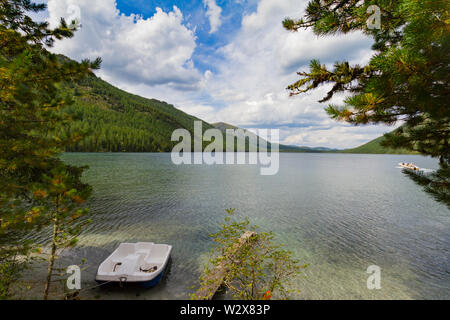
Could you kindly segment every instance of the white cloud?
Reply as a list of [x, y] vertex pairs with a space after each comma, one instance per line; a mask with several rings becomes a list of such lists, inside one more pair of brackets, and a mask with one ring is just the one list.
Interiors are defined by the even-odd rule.
[[[146, 19], [136, 15], [126, 16], [117, 11], [115, 0], [48, 0], [51, 23], [57, 23], [60, 16], [67, 17], [67, 10], [70, 5], [80, 6], [82, 29], [71, 39], [58, 42], [54, 50], [76, 59], [102, 57], [104, 61], [99, 75], [116, 86], [133, 93], [166, 101], [187, 112], [210, 122], [222, 121], [247, 128], [268, 127], [281, 127], [281, 142], [291, 144], [344, 148], [353, 147], [378, 136], [391, 129], [383, 126], [353, 127], [331, 120], [324, 110], [325, 105], [316, 102], [325, 95], [330, 86], [323, 86], [313, 92], [290, 98], [286, 86], [298, 79], [296, 71], [306, 69], [311, 58], [318, 58], [326, 65], [344, 59], [356, 63], [366, 63], [371, 55], [370, 40], [358, 32], [342, 36], [316, 37], [310, 29], [292, 33], [284, 30], [281, 23], [285, 17], [301, 17], [308, 0], [259, 0], [256, 11], [243, 16], [240, 29], [227, 44], [205, 58], [214, 65], [214, 72], [208, 70], [202, 73], [195, 68], [192, 59], [197, 46], [194, 31], [183, 24], [183, 14], [176, 6], [168, 13], [158, 8], [153, 17]], [[221, 9], [214, 0], [204, 0], [212, 32], [216, 32], [221, 24]], [[335, 98], [333, 102], [342, 101], [341, 96]]]
[[117, 79], [130, 83], [141, 83], [149, 85], [164, 85], [184, 90], [197, 89], [202, 80], [202, 76], [194, 66], [191, 58], [196, 46], [196, 39], [193, 31], [183, 26], [183, 16], [180, 10], [174, 6], [172, 11], [166, 12], [156, 7], [156, 12], [151, 18], [145, 19], [138, 15], [127, 16], [117, 11], [115, 0], [48, 0], [49, 23], [54, 26], [58, 24], [60, 17], [69, 18], [74, 8], [79, 8], [81, 29], [75, 33], [74, 38], [57, 42], [53, 50], [67, 55], [75, 59], [102, 57], [104, 61], [99, 75], [108, 79]]
[[[272, 0], [260, 0], [256, 11], [243, 17], [241, 30], [230, 43], [219, 49], [218, 53], [224, 56], [224, 60], [216, 66], [218, 70], [206, 87], [213, 100], [226, 106], [216, 110], [212, 118], [216, 121], [222, 121], [249, 128], [257, 126], [280, 127], [286, 142], [314, 146], [329, 146], [350, 147], [361, 141], [364, 137], [369, 139], [386, 131], [385, 127], [372, 127], [371, 134], [364, 135], [368, 127], [348, 129], [347, 125], [331, 120], [324, 110], [325, 105], [316, 102], [325, 95], [329, 86], [321, 87], [313, 92], [290, 98], [286, 86], [298, 79], [295, 71], [306, 68], [312, 58], [318, 58], [328, 64], [343, 59], [360, 62], [363, 56], [365, 60], [370, 54], [370, 40], [360, 33], [355, 33], [338, 37], [317, 37], [310, 29], [294, 33], [286, 31], [282, 26], [282, 20], [287, 16], [300, 17], [307, 1], [289, 0], [282, 1]], [[314, 130], [318, 128], [328, 128], [329, 134], [322, 133]], [[339, 135], [340, 139], [332, 139], [332, 135]], [[336, 97], [333, 102], [343, 99]]]
[[330, 123], [328, 126], [319, 126], [311, 128], [282, 128], [281, 133], [280, 142], [287, 145], [316, 146], [325, 146], [335, 148], [350, 148], [359, 146], [373, 139], [377, 138], [382, 134], [392, 130], [396, 127], [380, 126], [357, 127], [342, 124], [338, 125]]
[[222, 10], [220, 6], [218, 6], [215, 0], [203, 0], [204, 5], [207, 10], [206, 12], [206, 16], [208, 17], [210, 25], [210, 34], [215, 33], [220, 27], [222, 23], [221, 18], [221, 16]]

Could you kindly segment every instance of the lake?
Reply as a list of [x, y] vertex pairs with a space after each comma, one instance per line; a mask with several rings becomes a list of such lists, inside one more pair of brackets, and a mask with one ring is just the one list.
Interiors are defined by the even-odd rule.
[[[266, 231], [273, 231], [278, 241], [283, 243], [302, 262], [310, 265], [296, 283], [301, 292], [294, 299], [450, 299], [450, 212], [447, 207], [436, 202], [397, 168], [397, 163], [405, 161], [413, 162], [420, 167], [433, 169], [437, 167], [437, 160], [420, 156], [281, 153], [279, 174], [271, 176], [262, 176], [257, 165], [173, 165], [169, 153], [118, 153], [73, 153], [62, 156], [65, 160], [73, 164], [90, 166], [84, 179], [94, 187], [94, 193], [88, 204], [93, 222], [81, 233], [79, 247], [63, 254], [60, 264], [66, 266], [87, 258], [86, 269], [82, 273], [82, 287], [87, 288], [95, 285], [94, 279], [97, 267], [122, 241], [148, 241], [173, 244], [172, 258], [167, 274], [160, 285], [149, 290], [108, 286], [85, 291], [82, 297], [101, 299], [185, 299], [192, 292], [213, 244], [208, 235], [217, 232], [228, 208], [236, 208], [237, 217], [246, 217]], [[370, 264], [381, 267], [381, 290], [367, 290], [367, 268]]]

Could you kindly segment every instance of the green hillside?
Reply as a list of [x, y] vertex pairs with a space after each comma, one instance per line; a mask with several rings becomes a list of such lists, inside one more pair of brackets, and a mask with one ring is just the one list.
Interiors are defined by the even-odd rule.
[[222, 122], [216, 122], [218, 123], [214, 123], [211, 125], [220, 130], [224, 133], [225, 133], [227, 129], [230, 129], [235, 130], [240, 128], [235, 126], [234, 126], [230, 124]]
[[[176, 142], [171, 142], [171, 136], [174, 129], [185, 128], [193, 134], [194, 121], [199, 119], [189, 115], [164, 102], [153, 99], [148, 99], [128, 93], [113, 86], [93, 75], [78, 83], [68, 87], [74, 97], [75, 103], [64, 110], [78, 120], [61, 128], [57, 134], [61, 136], [80, 131], [88, 132], [88, 136], [78, 143], [72, 146], [66, 151], [101, 152], [165, 152], [170, 151]], [[203, 122], [203, 130], [213, 127], [207, 123]]]
[[381, 145], [382, 141], [385, 139], [383, 135], [380, 137], [375, 139], [367, 143], [355, 148], [339, 151], [339, 152], [344, 153], [348, 153], [369, 154], [418, 154], [405, 149], [397, 149], [387, 148]]
[[[180, 128], [187, 129], [193, 136], [194, 122], [202, 120], [185, 113], [169, 104], [155, 99], [149, 99], [128, 93], [113, 86], [94, 75], [92, 75], [78, 83], [72, 84], [66, 87], [69, 94], [73, 95], [75, 103], [64, 110], [76, 120], [58, 130], [57, 135], [62, 136], [67, 136], [74, 132], [84, 132], [88, 135], [81, 141], [73, 145], [65, 151], [76, 152], [170, 152], [177, 142], [171, 142], [171, 135], [174, 130]], [[381, 146], [384, 137], [380, 137], [359, 147], [345, 150], [335, 150], [323, 148], [314, 148], [295, 146], [280, 145], [280, 152], [333, 152], [379, 154], [413, 154], [409, 151], [391, 149]], [[203, 121], [203, 130], [218, 128], [225, 133], [226, 129], [238, 129], [238, 127], [222, 122], [210, 124]], [[245, 148], [248, 149], [248, 141]]]

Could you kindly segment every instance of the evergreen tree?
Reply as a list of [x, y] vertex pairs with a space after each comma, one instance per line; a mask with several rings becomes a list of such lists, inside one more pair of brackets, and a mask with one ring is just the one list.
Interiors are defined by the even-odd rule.
[[[215, 293], [213, 285], [219, 275], [224, 286], [234, 299], [245, 300], [269, 300], [273, 297], [277, 299], [289, 299], [291, 294], [299, 292], [292, 287], [296, 279], [308, 265], [306, 264], [301, 265], [298, 261], [294, 259], [291, 252], [284, 249], [282, 245], [275, 244], [273, 233], [263, 232], [256, 227], [251, 225], [247, 218], [242, 221], [235, 220], [235, 209], [227, 209], [227, 214], [219, 232], [211, 235], [216, 245], [212, 252], [212, 256], [206, 265], [200, 279], [200, 287], [197, 293], [190, 295], [192, 300], [211, 299]], [[254, 234], [247, 239], [241, 237], [247, 233]], [[223, 271], [217, 274], [218, 269]]]
[[[21, 241], [23, 234], [37, 226], [44, 226], [54, 223], [54, 209], [48, 204], [55, 203], [53, 188], [60, 174], [67, 175], [66, 183], [58, 186], [66, 191], [60, 191], [67, 200], [80, 202], [88, 194], [79, 188], [83, 185], [78, 181], [79, 175], [75, 169], [67, 166], [58, 158], [59, 153], [67, 146], [81, 139], [81, 135], [77, 133], [61, 138], [54, 135], [53, 130], [63, 123], [72, 121], [72, 116], [61, 111], [73, 102], [71, 96], [60, 89], [63, 83], [80, 79], [84, 77], [100, 65], [100, 58], [94, 62], [86, 61], [79, 63], [63, 59], [45, 50], [57, 40], [72, 37], [76, 27], [75, 22], [69, 25], [62, 18], [60, 27], [51, 30], [47, 22], [34, 22], [26, 13], [31, 12], [38, 12], [45, 9], [45, 4], [35, 4], [28, 0], [0, 0], [0, 182], [0, 298], [8, 298], [11, 294], [11, 283], [17, 279], [24, 264], [20, 263], [19, 256], [26, 256], [30, 249], [30, 245]], [[67, 212], [75, 209], [70, 207]], [[73, 199], [74, 194], [79, 196]]]
[[[444, 168], [450, 164], [450, 110], [449, 106], [450, 44], [449, 22], [450, 2], [443, 0], [369, 0], [365, 1], [349, 0], [313, 0], [308, 3], [305, 17], [299, 20], [287, 19], [282, 23], [287, 30], [296, 31], [302, 28], [312, 28], [317, 35], [331, 35], [359, 31], [375, 39], [372, 48], [375, 52], [367, 66], [351, 65], [347, 61], [336, 62], [331, 70], [317, 60], [311, 61], [309, 72], [299, 72], [300, 79], [288, 87], [292, 96], [312, 90], [323, 84], [332, 84], [331, 90], [320, 102], [329, 101], [336, 93], [343, 92], [352, 93], [341, 105], [330, 105], [325, 109], [332, 118], [357, 125], [382, 123], [391, 125], [401, 121], [405, 124], [387, 136], [383, 145], [398, 148], [404, 148], [440, 159], [441, 171], [439, 183], [432, 183], [437, 176], [429, 176], [428, 190], [438, 184], [441, 191], [433, 193], [437, 199], [450, 205], [447, 198], [450, 192], [449, 175], [445, 178], [441, 175], [449, 172]], [[370, 20], [375, 8], [380, 10], [380, 28], [374, 27]], [[442, 198], [442, 192], [448, 195]]]

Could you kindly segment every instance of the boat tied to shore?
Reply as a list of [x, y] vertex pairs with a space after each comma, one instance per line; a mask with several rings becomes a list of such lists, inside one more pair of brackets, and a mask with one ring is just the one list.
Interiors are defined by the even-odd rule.
[[150, 242], [140, 242], [136, 243], [121, 243], [115, 251], [101, 263], [98, 269], [96, 277], [96, 281], [100, 283], [115, 282], [122, 284], [126, 282], [139, 283], [143, 286], [148, 288], [157, 285], [161, 279], [168, 262], [172, 248], [172, 245], [162, 244], [157, 244]]

